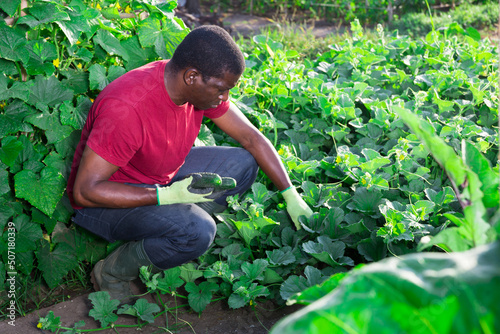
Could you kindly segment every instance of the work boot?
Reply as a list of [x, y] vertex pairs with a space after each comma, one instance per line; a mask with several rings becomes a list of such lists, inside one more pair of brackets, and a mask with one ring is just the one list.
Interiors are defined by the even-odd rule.
[[112, 299], [120, 300], [120, 304], [131, 304], [135, 299], [130, 286], [130, 282], [139, 277], [139, 269], [143, 266], [147, 266], [151, 268], [153, 273], [157, 273], [162, 270], [158, 268], [150, 261], [144, 249], [143, 244], [143, 240], [129, 242], [119, 247], [103, 260], [101, 260], [95, 265], [91, 274], [91, 280], [96, 291], [108, 291]]

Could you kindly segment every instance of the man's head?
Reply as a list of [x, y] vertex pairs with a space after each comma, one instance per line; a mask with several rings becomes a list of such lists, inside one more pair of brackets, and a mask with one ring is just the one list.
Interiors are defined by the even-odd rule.
[[216, 26], [209, 26], [205, 25], [192, 30], [178, 46], [175, 51], [170, 62], [172, 63], [174, 70], [178, 71], [192, 67], [197, 69], [201, 73], [204, 82], [212, 77], [221, 78], [226, 71], [239, 76], [243, 73], [245, 66], [244, 58], [240, 50], [237, 45], [228, 33], [223, 28]]

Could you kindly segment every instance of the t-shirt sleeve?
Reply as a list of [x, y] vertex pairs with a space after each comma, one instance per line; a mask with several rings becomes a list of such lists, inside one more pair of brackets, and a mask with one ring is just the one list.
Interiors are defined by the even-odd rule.
[[87, 144], [94, 152], [107, 161], [112, 164], [120, 167], [124, 167], [136, 153], [142, 144], [142, 123], [134, 109], [120, 101], [109, 100], [103, 101], [98, 114], [94, 121], [93, 127], [88, 139]]
[[229, 101], [224, 101], [215, 108], [212, 108], [204, 110], [204, 116], [205, 116], [211, 119], [217, 118], [222, 116], [228, 111], [230, 103]]

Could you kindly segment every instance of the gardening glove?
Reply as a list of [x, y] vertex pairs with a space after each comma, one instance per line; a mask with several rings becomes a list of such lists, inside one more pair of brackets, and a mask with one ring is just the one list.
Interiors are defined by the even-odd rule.
[[212, 173], [193, 173], [188, 175], [182, 180], [174, 182], [170, 186], [162, 187], [157, 187], [157, 193], [158, 205], [162, 205], [178, 203], [198, 203], [211, 201], [219, 196], [223, 192], [236, 186], [236, 181], [231, 178], [221, 178], [218, 174]]
[[300, 223], [298, 219], [300, 216], [304, 215], [308, 218], [313, 215], [313, 211], [311, 209], [300, 196], [294, 186], [292, 186], [281, 192], [287, 204], [287, 211], [291, 218], [294, 223], [297, 230], [301, 229]]

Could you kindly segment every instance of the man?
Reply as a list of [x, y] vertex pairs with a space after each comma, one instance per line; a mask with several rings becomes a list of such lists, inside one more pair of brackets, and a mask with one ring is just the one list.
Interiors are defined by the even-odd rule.
[[[68, 193], [75, 212], [74, 222], [109, 241], [122, 240], [129, 241], [95, 265], [91, 275], [95, 289], [108, 291], [112, 298], [128, 303], [132, 294], [128, 283], [138, 277], [140, 266], [151, 266], [155, 272], [177, 266], [196, 258], [206, 251], [215, 238], [216, 226], [211, 213], [224, 210], [227, 196], [244, 193], [254, 182], [259, 167], [282, 192], [291, 218], [299, 229], [298, 219], [300, 215], [310, 216], [312, 211], [294, 189], [274, 147], [248, 120], [235, 105], [228, 101], [229, 90], [235, 86], [244, 70], [244, 57], [228, 33], [218, 26], [202, 26], [190, 32], [176, 50], [171, 60], [156, 61], [129, 72], [111, 83], [99, 94], [90, 111], [76, 151], [68, 184]], [[210, 118], [219, 128], [240, 143], [243, 148], [223, 147], [193, 147], [204, 116]]]

